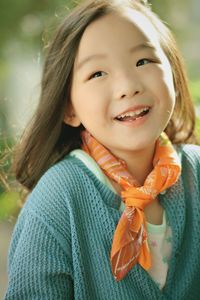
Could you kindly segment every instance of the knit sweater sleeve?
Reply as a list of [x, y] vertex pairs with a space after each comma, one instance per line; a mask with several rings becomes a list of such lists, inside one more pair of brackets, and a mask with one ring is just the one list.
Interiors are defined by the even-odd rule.
[[46, 299], [50, 300], [61, 299], [73, 299], [73, 281], [70, 228], [70, 220], [67, 205], [66, 192], [64, 194], [63, 179], [60, 173], [59, 169], [54, 168], [50, 171], [46, 173], [40, 181], [29, 197], [19, 216], [12, 238], [9, 254], [9, 282], [5, 300], [27, 300]]

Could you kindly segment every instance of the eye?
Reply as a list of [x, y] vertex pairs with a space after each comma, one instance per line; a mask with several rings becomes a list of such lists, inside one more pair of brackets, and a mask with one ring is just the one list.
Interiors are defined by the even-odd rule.
[[137, 68], [139, 66], [141, 66], [154, 62], [152, 60], [145, 58], [141, 59], [136, 63]]
[[101, 77], [104, 75], [102, 74], [106, 74], [106, 73], [102, 71], [98, 71], [94, 73], [88, 78], [91, 79]]

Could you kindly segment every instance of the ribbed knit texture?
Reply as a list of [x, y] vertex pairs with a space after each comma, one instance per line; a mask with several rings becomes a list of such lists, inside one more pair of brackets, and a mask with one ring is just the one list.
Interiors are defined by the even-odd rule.
[[182, 148], [182, 175], [178, 182], [163, 195], [159, 196], [161, 203], [165, 209], [172, 230], [173, 240], [173, 249], [166, 284], [161, 292], [157, 286], [148, 274], [137, 264], [122, 281], [116, 283], [111, 272], [109, 259], [113, 235], [120, 216], [119, 208], [121, 199], [91, 173], [79, 159], [71, 157], [67, 157], [49, 169], [43, 176], [29, 197], [21, 212], [13, 234], [9, 255], [9, 284], [5, 300], [54, 300], [65, 299], [96, 300], [100, 299], [117, 300], [159, 300], [163, 299], [176, 300], [197, 300], [200, 296], [200, 147], [187, 145]]

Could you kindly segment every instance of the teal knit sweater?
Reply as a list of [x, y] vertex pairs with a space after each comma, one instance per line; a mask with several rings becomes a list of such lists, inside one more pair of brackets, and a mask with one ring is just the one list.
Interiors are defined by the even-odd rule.
[[119, 208], [121, 199], [91, 173], [81, 161], [76, 158], [67, 156], [48, 170], [42, 177], [30, 195], [19, 216], [13, 235], [9, 255], [9, 282], [5, 300], [56, 300], [63, 299], [96, 300], [100, 299], [117, 300], [159, 300], [163, 299], [178, 300], [195, 300], [200, 299], [200, 147], [187, 145], [181, 148], [182, 156], [182, 175], [178, 182], [163, 195], [160, 195], [160, 202], [165, 209], [173, 235], [173, 247], [166, 284], [162, 292], [157, 286], [145, 270], [139, 265], [134, 266], [125, 278], [121, 282], [116, 282], [111, 272], [109, 257], [114, 232], [120, 216]]

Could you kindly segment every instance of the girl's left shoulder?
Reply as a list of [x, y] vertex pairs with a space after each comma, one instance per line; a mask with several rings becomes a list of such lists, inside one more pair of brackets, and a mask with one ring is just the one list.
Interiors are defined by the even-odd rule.
[[192, 156], [196, 156], [194, 157], [200, 158], [200, 147], [199, 145], [189, 144], [183, 144], [177, 147], [183, 152], [181, 153], [183, 154], [187, 156], [187, 155]]
[[200, 168], [200, 146], [192, 144], [183, 144], [176, 147], [178, 153], [181, 159], [183, 165], [184, 164], [189, 164], [195, 168], [196, 169], [197, 167]]

